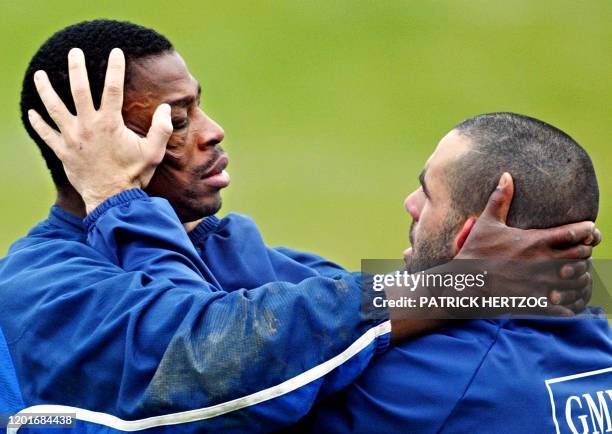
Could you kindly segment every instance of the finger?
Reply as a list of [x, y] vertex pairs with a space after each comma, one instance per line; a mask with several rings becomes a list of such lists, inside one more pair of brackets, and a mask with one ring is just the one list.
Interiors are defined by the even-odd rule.
[[573, 303], [565, 306], [567, 309], [571, 310], [574, 314], [578, 314], [582, 312], [585, 308], [586, 307], [586, 303], [584, 299], [580, 298]]
[[600, 244], [602, 240], [602, 235], [600, 230], [596, 228], [594, 234], [594, 240], [592, 244], [594, 246], [596, 246]]
[[590, 269], [590, 265], [588, 260], [583, 260], [567, 263], [560, 268], [559, 276], [563, 279], [570, 279], [575, 276], [579, 276], [585, 273]]
[[161, 104], [156, 110], [153, 116], [151, 126], [146, 136], [147, 148], [144, 152], [146, 153], [148, 161], [153, 164], [158, 164], [162, 161], [165, 151], [167, 143], [172, 133], [173, 129], [171, 118], [171, 107], [167, 104]]
[[584, 244], [590, 245], [594, 247], [600, 244], [602, 238], [600, 229], [595, 228], [594, 232], [591, 237], [586, 237], [588, 238], [584, 240]]
[[548, 316], [565, 317], [570, 317], [575, 315], [575, 312], [573, 310], [561, 305], [553, 305], [549, 303], [547, 308], [544, 309], [543, 313]]
[[93, 103], [91, 94], [89, 84], [84, 54], [82, 50], [78, 48], [73, 48], [69, 51], [68, 58], [68, 68], [71, 91], [76, 108], [77, 114], [87, 114], [94, 111]]
[[72, 118], [72, 116], [53, 88], [46, 73], [41, 70], [35, 72], [34, 77], [34, 82], [38, 93], [49, 115], [61, 132], [63, 131]]
[[574, 277], [567, 279], [560, 278], [559, 273], [559, 266], [554, 266], [550, 269], [545, 269], [534, 271], [532, 277], [528, 278], [528, 281], [533, 285], [537, 285], [542, 291], [547, 292], [554, 289], [559, 290], [572, 290], [582, 288], [583, 285], [578, 284], [579, 279], [584, 279], [584, 274], [580, 275], [574, 275]]
[[546, 229], [531, 230], [534, 232], [538, 232], [542, 243], [549, 246], [555, 246], [572, 245], [586, 240], [590, 237], [594, 237], [595, 227], [594, 222], [584, 221], [583, 222], [575, 223], [557, 227]]
[[593, 247], [589, 245], [580, 244], [561, 249], [556, 249], [553, 256], [558, 259], [585, 259], [590, 258], [592, 254]]
[[586, 272], [579, 275], [572, 279], [562, 280], [556, 280], [555, 282], [545, 286], [552, 289], [563, 291], [581, 290], [588, 285], [592, 285], [592, 276], [590, 272]]
[[590, 301], [592, 296], [593, 286], [592, 281], [591, 284], [588, 285], [583, 288], [582, 295], [581, 299], [582, 298], [587, 306]]
[[552, 304], [559, 305], [567, 306], [575, 302], [580, 299], [583, 299], [583, 290], [568, 290], [564, 291], [552, 290], [549, 295], [549, 300]]
[[29, 121], [32, 127], [41, 138], [54, 152], [59, 159], [64, 150], [63, 142], [59, 133], [54, 129], [49, 126], [35, 110], [30, 109], [28, 112]]
[[501, 175], [500, 181], [497, 187], [490, 196], [486, 206], [480, 218], [492, 218], [505, 224], [512, 200], [514, 189], [512, 177], [509, 173], [506, 172]]
[[123, 103], [123, 95], [125, 71], [125, 58], [122, 50], [118, 48], [113, 48], [110, 53], [109, 56], [101, 105], [101, 110], [121, 111]]

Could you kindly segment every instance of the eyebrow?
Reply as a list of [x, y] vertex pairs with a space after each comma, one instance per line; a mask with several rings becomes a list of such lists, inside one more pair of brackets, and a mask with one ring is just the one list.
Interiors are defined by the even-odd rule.
[[[194, 104], [197, 98], [191, 95], [190, 95], [185, 97], [174, 100], [167, 102], [170, 106], [181, 107], [188, 107]], [[200, 84], [198, 84], [197, 96], [200, 97], [201, 93], [202, 93], [202, 89]]]
[[425, 180], [426, 169], [423, 169], [420, 174], [419, 177], [419, 181], [425, 194], [428, 198], [431, 198], [426, 185]]

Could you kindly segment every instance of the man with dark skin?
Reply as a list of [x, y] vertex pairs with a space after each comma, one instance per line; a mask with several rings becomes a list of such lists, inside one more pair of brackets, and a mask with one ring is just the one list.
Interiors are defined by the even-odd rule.
[[[224, 170], [228, 163], [227, 156], [219, 145], [224, 138], [224, 129], [199, 108], [200, 104], [201, 87], [197, 80], [188, 72], [185, 62], [178, 53], [174, 52], [163, 56], [142, 60], [132, 66], [132, 82], [138, 82], [137, 90], [128, 85], [121, 111], [127, 129], [123, 132], [133, 131], [137, 135], [143, 137], [148, 134], [155, 109], [167, 110], [166, 104], [170, 106], [171, 125], [167, 123], [151, 131], [151, 139], [159, 141], [154, 144], [163, 146], [163, 142], [168, 138], [164, 163], [158, 166], [155, 177], [149, 182], [147, 190], [151, 195], [165, 197], [172, 205], [182, 222], [194, 224], [205, 216], [215, 214], [221, 207], [220, 189], [229, 186], [229, 177]], [[95, 190], [97, 197], [83, 203], [77, 191], [61, 192], [58, 196], [58, 202], [65, 209], [76, 215], [86, 216], [85, 204], [90, 205], [91, 210], [105, 198], [111, 196], [113, 192], [147, 184], [126, 181], [124, 185], [116, 185], [112, 182], [107, 193], [102, 185]], [[75, 91], [84, 95], [84, 107], [93, 108], [88, 89]], [[86, 77], [75, 75], [75, 86], [88, 86]], [[123, 85], [109, 80], [109, 89], [119, 88]], [[77, 50], [72, 53], [80, 59], [80, 66], [84, 60], [82, 52]], [[164, 147], [155, 149], [159, 152], [154, 158], [164, 157]], [[124, 68], [111, 62], [111, 68]], [[82, 108], [78, 113], [87, 113], [87, 108]], [[118, 97], [117, 104], [122, 104]], [[100, 122], [106, 121], [101, 117]]]
[[[353, 337], [330, 346], [309, 340], [311, 336], [345, 336], [349, 329], [342, 315], [364, 309], [360, 315], [370, 315], [369, 299], [346, 292], [348, 276], [333, 280], [340, 293], [318, 293], [313, 283], [327, 285], [331, 276], [344, 273], [340, 268], [319, 258], [301, 262], [319, 275], [300, 283], [294, 278], [296, 288], [283, 288], [283, 297], [292, 297], [303, 286], [318, 304], [304, 311], [308, 298], [274, 299], [278, 286], [242, 281], [236, 263], [230, 272], [221, 273], [222, 263], [251, 258], [252, 239], [239, 239], [240, 249], [234, 252], [224, 248], [221, 262], [212, 261], [209, 246], [192, 245], [180, 223], [193, 235], [213, 225], [219, 231], [223, 224], [205, 217], [215, 213], [221, 205], [220, 190], [230, 183], [225, 169], [227, 158], [219, 146], [224, 131], [199, 108], [200, 85], [190, 74], [182, 58], [174, 49], [131, 62], [129, 81], [124, 85], [125, 60], [120, 49], [111, 50], [100, 108], [96, 110], [90, 93], [83, 51], [71, 49], [68, 70], [77, 115], [72, 115], [57, 95], [44, 71], [34, 73], [34, 82], [49, 115], [60, 131], [53, 129], [34, 110], [27, 113], [33, 128], [62, 161], [71, 187], [58, 189], [57, 205], [66, 213], [86, 218], [87, 245], [127, 273], [136, 273], [152, 285], [162, 281], [179, 282], [185, 286], [164, 290], [164, 297], [189, 290], [189, 299], [200, 297], [206, 285], [212, 286], [213, 301], [204, 308], [194, 307], [194, 320], [188, 332], [206, 340], [206, 353], [199, 353], [182, 335], [185, 325], [161, 343], [152, 376], [141, 401], [119, 401], [109, 389], [97, 400], [77, 394], [63, 395], [71, 406], [82, 408], [86, 406], [130, 420], [114, 420], [107, 425], [122, 430], [135, 421], [144, 429], [172, 423], [190, 423], [194, 430], [212, 427], [192, 423], [230, 423], [242, 430], [256, 418], [260, 430], [274, 429], [295, 421], [305, 414], [321, 389], [329, 393], [348, 384], [367, 364], [376, 346], [385, 349], [384, 336], [398, 341], [440, 325], [440, 320], [407, 320], [400, 308], [377, 313], [365, 329], [366, 342], [354, 353]], [[507, 227], [503, 221], [511, 203], [512, 179], [506, 174], [458, 254], [458, 258], [478, 258], [497, 253], [509, 257], [588, 258], [600, 236], [590, 221], [544, 231], [525, 231]], [[538, 275], [538, 288], [555, 302], [545, 313], [570, 315], [590, 297], [590, 280], [584, 260]], [[507, 267], [492, 270], [510, 294], [532, 293], [517, 276], [526, 271]], [[234, 333], [236, 329], [257, 330], [262, 318], [269, 322], [268, 333], [255, 339], [223, 340], [222, 326]], [[178, 315], [167, 304], [182, 305], [180, 299], [166, 299], [156, 321]], [[320, 331], [316, 314], [326, 313], [325, 299], [338, 310], [329, 310], [329, 328]], [[30, 402], [50, 402], [58, 393], [34, 387], [46, 393], [31, 397]], [[224, 354], [232, 368], [226, 372], [211, 355]], [[353, 366], [349, 375], [331, 372], [341, 364]], [[286, 312], [304, 312], [298, 323], [290, 323]], [[123, 382], [128, 377], [124, 358], [112, 359], [123, 371]], [[95, 360], [100, 372], [112, 368], [101, 358]], [[277, 339], [288, 332], [297, 348]], [[307, 397], [282, 402], [293, 393], [307, 393]], [[79, 380], [98, 385], [92, 376], [82, 375]], [[219, 308], [222, 302], [235, 301], [232, 309]], [[147, 197], [142, 188], [151, 196], [161, 196], [169, 202], [171, 209], [160, 199]], [[312, 351], [319, 352], [316, 363], [308, 360]], [[225, 323], [207, 323], [217, 317], [224, 318]], [[393, 298], [400, 296], [391, 290], [386, 297]], [[88, 321], [83, 313], [75, 321]], [[120, 390], [132, 390], [122, 382]], [[211, 387], [210, 378], [220, 381]], [[299, 263], [297, 253], [291, 259]], [[226, 284], [224, 279], [237, 278]]]

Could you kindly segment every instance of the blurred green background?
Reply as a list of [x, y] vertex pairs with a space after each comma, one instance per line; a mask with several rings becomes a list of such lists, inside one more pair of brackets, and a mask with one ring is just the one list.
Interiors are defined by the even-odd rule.
[[[4, 254], [10, 243], [46, 216], [55, 193], [39, 152], [26, 135], [19, 121], [18, 104], [22, 75], [32, 54], [53, 31], [82, 20], [104, 17], [130, 20], [156, 29], [170, 38], [204, 87], [203, 106], [225, 129], [232, 185], [224, 194], [223, 214], [233, 210], [255, 217], [268, 243], [318, 252], [349, 267], [358, 269], [360, 258], [397, 258], [408, 244], [409, 219], [402, 206], [404, 197], [417, 186], [417, 174], [438, 140], [457, 122], [475, 114], [492, 111], [515, 111], [541, 118], [565, 130], [587, 149], [595, 163], [601, 187], [601, 205], [598, 224], [606, 237], [612, 235], [612, 167], [609, 150], [612, 127], [612, 1], [604, 0], [583, 2], [518, 0], [498, 2], [480, 0], [444, 1], [186, 1], [177, 2], [147, 1], [114, 1], [2, 2], [2, 69], [0, 73], [1, 196], [2, 202], [0, 249]], [[612, 243], [603, 242], [595, 257], [612, 258]]]

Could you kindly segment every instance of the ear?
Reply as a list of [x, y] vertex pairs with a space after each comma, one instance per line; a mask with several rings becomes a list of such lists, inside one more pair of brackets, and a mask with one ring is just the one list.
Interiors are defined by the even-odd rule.
[[470, 233], [476, 222], [477, 218], [472, 216], [467, 219], [455, 237], [453, 245], [453, 255], [456, 256], [463, 246]]

